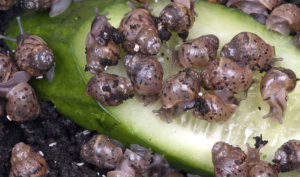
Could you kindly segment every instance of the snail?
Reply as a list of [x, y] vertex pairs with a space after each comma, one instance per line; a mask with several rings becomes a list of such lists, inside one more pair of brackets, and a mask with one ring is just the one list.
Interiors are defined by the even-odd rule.
[[17, 177], [15, 176], [22, 177], [46, 177], [46, 172], [47, 164], [44, 158], [38, 153], [33, 151], [31, 147], [28, 145], [22, 142], [20, 142], [14, 146], [12, 150], [11, 163], [11, 168], [10, 172], [9, 177]]
[[268, 44], [256, 34], [249, 32], [242, 32], [233, 37], [233, 38], [229, 43], [225, 44], [221, 51], [221, 57], [225, 57], [233, 60], [238, 63], [242, 65], [247, 66], [252, 70], [262, 70], [260, 71], [268, 70], [274, 62], [281, 60], [282, 59], [273, 58], [274, 51], [272, 46]]
[[299, 155], [300, 149], [300, 141], [298, 140], [290, 140], [286, 142], [276, 151], [275, 156], [273, 161], [278, 167], [279, 165], [279, 171], [282, 172], [287, 172], [296, 169], [297, 169], [299, 173], [300, 169], [300, 153]]
[[219, 142], [215, 143], [212, 149], [212, 159], [214, 167], [214, 173], [215, 177], [229, 177], [227, 176], [234, 177], [248, 177], [248, 171], [247, 156], [239, 147], [235, 147], [224, 142]]
[[243, 92], [247, 93], [247, 91], [252, 84], [253, 82], [253, 78], [251, 70], [249, 68], [240, 66], [239, 64], [227, 58], [223, 57], [222, 57], [218, 60], [214, 60], [216, 61], [211, 62], [209, 66], [201, 72], [201, 81], [202, 85], [205, 89], [212, 90], [217, 90], [228, 89], [234, 93], [238, 93]]
[[15, 64], [10, 57], [2, 53], [0, 53], [0, 83], [2, 83], [8, 81], [9, 77], [10, 79], [14, 73], [17, 72], [17, 68], [16, 68]]
[[0, 11], [5, 11], [9, 9], [16, 4], [17, 1], [15, 0], [0, 0]]
[[241, 10], [245, 13], [249, 14], [253, 17], [259, 22], [265, 25], [268, 14], [267, 10], [271, 10], [283, 2], [283, 0], [228, 0], [227, 4], [227, 7], [235, 7]]
[[39, 77], [45, 75], [49, 78], [46, 78], [51, 81], [53, 77], [54, 72], [53, 67], [54, 69], [54, 55], [52, 51], [43, 39], [35, 35], [24, 34], [21, 24], [20, 17], [16, 17], [17, 21], [19, 25], [20, 30], [20, 34], [18, 38], [16, 39], [11, 38], [0, 35], [0, 39], [4, 39], [11, 40], [15, 42], [17, 42], [17, 46], [15, 56], [16, 62], [19, 69], [27, 72], [32, 76]]
[[288, 95], [289, 92], [293, 91], [296, 86], [296, 81], [299, 79], [297, 79], [295, 74], [292, 70], [284, 68], [276, 68], [274, 67], [264, 75], [261, 81], [261, 87], [260, 89], [261, 95], [264, 101], [265, 101], [270, 105], [270, 109], [268, 114], [264, 116], [264, 118], [268, 118], [269, 117], [277, 119], [281, 124], [287, 105]]
[[126, 160], [123, 160], [119, 166], [114, 170], [113, 171], [109, 171], [106, 176], [109, 177], [135, 177], [136, 175], [136, 174], [135, 170], [131, 167], [130, 163]]
[[298, 47], [299, 51], [300, 49], [300, 31], [298, 31], [296, 35], [295, 35], [293, 40], [292, 41], [293, 44], [297, 47]]
[[248, 176], [251, 177], [278, 177], [278, 173], [276, 168], [274, 167], [269, 163], [265, 161], [260, 160], [260, 154], [259, 152], [261, 149], [266, 144], [261, 144], [257, 147], [252, 149], [248, 143], [246, 145], [248, 149], [247, 157], [249, 172]]
[[119, 32], [124, 34], [123, 48], [127, 51], [131, 53], [140, 53], [146, 55], [153, 55], [157, 54], [160, 50], [161, 46], [161, 40], [159, 37], [158, 31], [155, 26], [155, 24], [149, 11], [146, 7], [136, 7], [129, 3], [127, 3], [131, 6], [132, 10], [125, 15], [120, 23], [119, 28]]
[[101, 168], [105, 168], [112, 169], [116, 168], [119, 165], [123, 158], [123, 152], [120, 146], [115, 145], [113, 141], [108, 137], [104, 135], [94, 135], [87, 143], [83, 145], [80, 152], [83, 159], [89, 163], [93, 164]]
[[163, 77], [163, 69], [161, 63], [154, 58], [149, 56], [143, 56], [136, 54], [134, 55], [126, 55], [124, 61], [124, 65], [128, 75], [132, 82], [135, 90], [141, 97], [143, 101], [144, 99], [145, 105], [146, 105], [158, 99], [158, 96], [161, 91], [162, 87]]
[[40, 112], [40, 106], [36, 95], [34, 89], [26, 82], [30, 79], [30, 75], [23, 71], [17, 71], [13, 76], [13, 77], [6, 82], [4, 83], [0, 83], [0, 97], [5, 98], [8, 100], [6, 106], [6, 111], [9, 119], [19, 122], [36, 119], [39, 116]]
[[[144, 156], [145, 155], [141, 154], [141, 152], [137, 153], [129, 149], [126, 149], [124, 153], [124, 159], [126, 159], [131, 166], [136, 172], [141, 174], [142, 173], [144, 172], [147, 166], [149, 166], [152, 159], [151, 157], [151, 153], [150, 151], [150, 155], [146, 156], [148, 155]], [[148, 153], [147, 150], [146, 153]]]
[[111, 33], [113, 27], [108, 23], [108, 19], [106, 18], [106, 14], [102, 15], [99, 15], [98, 10], [96, 7], [95, 12], [96, 12], [96, 16], [92, 23], [91, 28], [91, 32], [89, 32], [86, 38], [86, 59], [87, 63], [85, 69], [95, 74], [99, 73], [107, 69], [108, 65], [109, 66], [117, 65], [118, 61], [120, 58], [120, 46], [114, 42], [113, 38], [112, 38], [110, 33]]
[[[49, 9], [50, 9], [49, 16], [52, 17], [56, 16], [62, 13], [68, 8], [72, 1], [72, 0], [20, 0], [20, 4], [21, 8], [28, 10], [37, 11], [37, 10], [42, 11]], [[73, 0], [75, 1], [81, 1], [79, 0]]]
[[267, 29], [273, 30], [278, 32], [284, 35], [287, 35], [291, 33], [292, 32], [296, 32], [300, 30], [300, 8], [293, 4], [282, 4], [274, 9], [271, 13], [267, 19], [266, 23]]
[[149, 166], [147, 166], [147, 171], [143, 174], [146, 174], [143, 176], [160, 177], [165, 177], [169, 174], [173, 172], [174, 172], [174, 170], [170, 168], [170, 166], [168, 162], [163, 155], [154, 154], [152, 157], [152, 160]]
[[193, 5], [195, 1], [191, 0], [174, 0], [174, 1], [166, 6], [161, 12], [159, 17], [161, 20], [163, 25], [167, 27], [170, 30], [177, 33], [181, 38], [186, 39], [188, 35], [188, 31], [192, 26], [195, 20], [195, 13], [193, 9]]
[[215, 95], [213, 94], [208, 93], [200, 94], [200, 96], [195, 100], [195, 104], [193, 109], [193, 113], [195, 117], [205, 120], [209, 122], [216, 122], [220, 123], [224, 122], [230, 118], [239, 104], [242, 99], [238, 99], [233, 96], [232, 92], [223, 90], [217, 90], [216, 92], [215, 90]]
[[153, 112], [158, 114], [162, 119], [168, 122], [172, 121], [172, 117], [179, 113], [186, 110], [190, 109], [194, 106], [195, 100], [200, 89], [200, 75], [198, 71], [193, 69], [185, 69], [177, 74], [170, 77], [163, 83], [162, 94], [161, 93], [162, 108], [158, 110], [154, 110]]
[[217, 51], [219, 46], [219, 39], [214, 35], [204, 35], [206, 36], [201, 36], [195, 39], [190, 40], [186, 41], [180, 46], [178, 50], [173, 53], [173, 59], [175, 63], [179, 61], [180, 64], [185, 68], [191, 68], [205, 66], [209, 65], [212, 61], [216, 59], [217, 55]]
[[122, 103], [123, 103], [123, 101], [133, 97], [133, 86], [130, 80], [124, 77], [119, 76], [111, 74], [104, 73], [100, 73], [91, 78], [86, 87], [86, 95], [91, 96], [103, 105], [108, 106], [116, 106]]

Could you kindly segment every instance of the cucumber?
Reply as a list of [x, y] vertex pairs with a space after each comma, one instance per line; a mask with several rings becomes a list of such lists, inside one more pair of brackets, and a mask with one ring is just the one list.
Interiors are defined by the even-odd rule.
[[[268, 112], [269, 106], [260, 98], [259, 83], [254, 84], [249, 91], [248, 98], [243, 101], [230, 120], [222, 124], [209, 123], [205, 121], [197, 119], [189, 112], [175, 119], [172, 123], [168, 124], [159, 119], [152, 111], [160, 108], [160, 101], [146, 107], [135, 97], [116, 107], [103, 107], [90, 97], [85, 95], [85, 87], [88, 81], [93, 76], [88, 72], [84, 72], [85, 60], [85, 38], [90, 28], [91, 23], [94, 17], [94, 8], [98, 6], [100, 13], [108, 12], [111, 24], [117, 27], [124, 14], [130, 10], [123, 0], [91, 0], [73, 3], [65, 13], [50, 19], [47, 12], [39, 13], [27, 13], [22, 16], [22, 22], [24, 30], [32, 34], [40, 35], [54, 51], [56, 59], [56, 68], [54, 80], [50, 83], [44, 80], [36, 80], [31, 83], [42, 98], [54, 102], [59, 112], [67, 116], [80, 125], [86, 128], [104, 133], [126, 144], [138, 143], [165, 155], [175, 167], [206, 176], [212, 176], [213, 172], [211, 149], [214, 143], [218, 141], [224, 141], [234, 145], [238, 145], [246, 151], [245, 143], [254, 144], [252, 137], [262, 134], [264, 139], [270, 140], [267, 146], [262, 149], [263, 159], [271, 162], [277, 148], [285, 142], [291, 139], [300, 139], [298, 128], [300, 124], [300, 88], [299, 83], [293, 92], [289, 94], [288, 108], [282, 125], [275, 120], [261, 118]], [[283, 36], [278, 33], [266, 30], [266, 27], [260, 24], [247, 15], [235, 9], [231, 9], [219, 5], [198, 1], [195, 6], [198, 16], [191, 30], [188, 38], [195, 38], [199, 36], [212, 33], [218, 36], [220, 40], [220, 48], [240, 32], [245, 31], [254, 32], [276, 48], [276, 57], [284, 58], [283, 62], [277, 62], [278, 66], [290, 68], [300, 77], [300, 52], [290, 42], [292, 36]], [[178, 46], [182, 41], [174, 33], [172, 38], [164, 44], [161, 51], [164, 55], [158, 53], [157, 58], [164, 65], [164, 80], [169, 76], [178, 72], [181, 68], [171, 68], [171, 54], [168, 48]], [[159, 0], [159, 3], [150, 3], [150, 8], [156, 16], [169, 1], [165, 0]], [[108, 72], [126, 76], [122, 61], [118, 65], [109, 68]], [[19, 31], [15, 20], [7, 31], [6, 35], [17, 36]], [[293, 177], [299, 175], [295, 172], [286, 173], [279, 175]], [[261, 74], [257, 72], [254, 75], [256, 79], [261, 80]], [[10, 48], [15, 48], [15, 43], [9, 43]]]

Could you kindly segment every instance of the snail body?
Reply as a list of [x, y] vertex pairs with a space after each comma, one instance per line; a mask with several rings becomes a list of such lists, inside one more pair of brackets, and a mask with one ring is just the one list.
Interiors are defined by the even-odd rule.
[[273, 51], [274, 53], [272, 46], [268, 44], [256, 34], [248, 32], [242, 32], [238, 34], [229, 42], [230, 43], [225, 44], [221, 51], [221, 57], [225, 57], [233, 60], [238, 63], [242, 65], [247, 66], [252, 70], [263, 70], [270, 67], [273, 63], [274, 62], [273, 57]]
[[125, 58], [124, 63], [127, 73], [133, 84], [135, 89], [138, 93], [140, 95], [141, 95], [146, 104], [156, 100], [158, 98], [158, 94], [160, 93], [162, 88], [163, 74], [163, 69], [161, 64], [155, 58], [151, 57], [143, 56], [139, 55], [135, 54], [137, 55], [127, 55]]
[[209, 66], [201, 72], [201, 81], [203, 85], [203, 87], [209, 90], [217, 90], [228, 89], [234, 93], [246, 92], [252, 84], [253, 83], [253, 79], [252, 72], [249, 68], [240, 66], [240, 65], [232, 60], [229, 59], [224, 57], [222, 57], [218, 60], [214, 60], [216, 61], [211, 62]]
[[296, 83], [297, 79], [295, 74], [292, 70], [283, 68], [272, 68], [271, 70], [266, 73], [263, 77], [261, 81], [261, 90], [260, 88], [261, 95], [264, 101], [266, 101], [270, 106], [270, 110], [268, 114], [263, 117], [265, 118], [272, 117], [279, 121], [281, 124], [284, 114], [285, 109], [286, 111], [288, 97], [288, 93], [292, 91], [296, 87]]
[[198, 38], [186, 41], [180, 46], [178, 50], [175, 54], [175, 60], [178, 60], [181, 65], [185, 68], [188, 68], [205, 66], [209, 65], [212, 61], [216, 59], [217, 55], [218, 45], [219, 47], [219, 42], [218, 38], [214, 35], [204, 35], [206, 36], [201, 36]]
[[123, 152], [121, 148], [121, 147], [115, 145], [110, 138], [104, 135], [94, 135], [87, 143], [82, 146], [81, 151], [81, 157], [88, 162], [97, 166], [101, 168], [104, 168], [113, 169], [117, 167], [123, 158]]
[[23, 143], [23, 142], [19, 142], [21, 143], [16, 144], [12, 150], [11, 165], [12, 166], [10, 172], [9, 177], [16, 177], [14, 176], [23, 177], [46, 177], [46, 172], [47, 164], [44, 158], [39, 154], [33, 151], [31, 147], [28, 145]]
[[126, 51], [133, 53], [140, 53], [146, 55], [154, 55], [158, 53], [161, 47], [161, 40], [158, 33], [157, 29], [155, 28], [155, 24], [148, 9], [143, 8], [139, 8], [133, 7], [133, 9], [125, 15], [120, 23], [119, 30], [120, 32], [124, 34], [124, 39], [123, 46]]
[[296, 32], [300, 30], [300, 8], [293, 4], [286, 3], [288, 4], [283, 4], [275, 8], [271, 13], [266, 22], [267, 29], [270, 29], [278, 32], [284, 35], [287, 35], [291, 33], [292, 32]]

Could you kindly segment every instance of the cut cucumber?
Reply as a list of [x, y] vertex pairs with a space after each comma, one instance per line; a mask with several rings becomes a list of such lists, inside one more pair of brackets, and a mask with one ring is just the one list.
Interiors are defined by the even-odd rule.
[[[300, 132], [298, 128], [300, 124], [300, 88], [299, 84], [293, 92], [289, 94], [288, 108], [282, 125], [270, 119], [263, 120], [262, 117], [268, 112], [269, 106], [260, 98], [259, 83], [254, 84], [250, 89], [247, 100], [243, 101], [230, 120], [221, 125], [204, 121], [194, 118], [190, 112], [175, 119], [172, 123], [168, 124], [160, 120], [152, 111], [161, 107], [159, 101], [152, 105], [145, 107], [136, 97], [117, 107], [103, 107], [99, 105], [91, 98], [85, 95], [85, 87], [92, 74], [84, 72], [85, 58], [85, 37], [90, 29], [90, 25], [94, 17], [94, 8], [98, 7], [101, 13], [109, 12], [110, 22], [117, 27], [123, 15], [131, 9], [122, 1], [107, 0], [103, 1], [95, 0], [90, 0], [72, 4], [66, 12], [56, 18], [49, 18], [48, 13], [30, 14], [24, 14], [22, 20], [24, 31], [39, 35], [46, 40], [55, 53], [56, 61], [56, 72], [53, 82], [49, 84], [46, 80], [33, 81], [34, 87], [43, 98], [53, 101], [61, 113], [68, 116], [73, 120], [84, 127], [97, 130], [119, 140], [124, 143], [138, 143], [151, 148], [165, 155], [176, 167], [201, 174], [205, 176], [212, 176], [213, 168], [211, 157], [211, 148], [216, 141], [225, 141], [231, 144], [238, 145], [246, 151], [245, 142], [254, 143], [252, 137], [262, 134], [264, 139], [270, 140], [267, 146], [262, 149], [263, 158], [270, 162], [278, 146], [291, 139], [300, 139]], [[198, 1], [195, 7], [198, 16], [193, 27], [190, 31], [189, 38], [195, 38], [201, 35], [214, 34], [220, 38], [220, 48], [239, 32], [246, 31], [256, 33], [267, 42], [275, 46], [277, 56], [285, 59], [277, 64], [291, 69], [300, 77], [300, 52], [290, 42], [291, 36], [285, 37], [275, 32], [267, 31], [265, 26], [260, 24], [247, 15], [237, 10], [214, 4]], [[157, 59], [163, 63], [165, 78], [178, 72], [180, 68], [171, 69], [171, 56], [167, 48], [175, 47], [182, 42], [174, 33], [171, 40], [163, 45], [162, 51], [164, 55], [158, 54]], [[159, 0], [159, 3], [149, 4], [156, 16], [169, 1]], [[108, 72], [126, 76], [122, 61], [116, 66], [110, 67]], [[8, 30], [7, 35], [12, 36], [18, 36], [17, 23], [13, 22]], [[279, 176], [299, 176], [296, 172], [282, 174]], [[261, 80], [261, 74], [255, 73], [256, 79]], [[10, 43], [10, 47], [14, 48], [15, 44]]]

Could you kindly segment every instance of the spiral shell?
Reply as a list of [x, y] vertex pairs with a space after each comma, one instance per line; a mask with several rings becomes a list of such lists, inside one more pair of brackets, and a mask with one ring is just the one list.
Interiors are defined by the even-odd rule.
[[262, 79], [261, 84], [261, 95], [264, 101], [266, 101], [270, 106], [270, 110], [268, 114], [263, 117], [266, 118], [271, 117], [276, 119], [281, 123], [287, 106], [288, 94], [288, 92], [291, 92], [296, 87], [296, 83], [297, 79], [295, 74], [292, 70], [283, 68], [273, 68], [265, 74]]
[[14, 5], [16, 4], [16, 0], [0, 0], [0, 11], [5, 11], [9, 9]]
[[15, 176], [22, 177], [46, 177], [46, 170], [47, 164], [44, 158], [39, 154], [33, 151], [31, 147], [27, 145], [22, 142], [16, 144], [12, 150], [11, 164], [11, 168], [9, 177], [17, 177]]
[[300, 30], [300, 8], [293, 4], [283, 4], [279, 6], [272, 11], [266, 22], [267, 29], [270, 29], [278, 32], [284, 35], [287, 35], [291, 33], [292, 32], [298, 32], [296, 31]]
[[19, 122], [36, 119], [39, 116], [40, 112], [40, 106], [36, 96], [35, 92], [31, 86], [27, 83], [23, 82], [15, 86], [8, 92], [7, 97], [8, 101], [6, 105], [6, 111], [10, 119]]
[[29, 73], [30, 75], [35, 76], [39, 76], [43, 75], [48, 71], [54, 66], [54, 55], [52, 51], [43, 39], [37, 36], [33, 35], [21, 35], [18, 39], [18, 45], [16, 51], [15, 58], [18, 66], [20, 70], [23, 70]]

